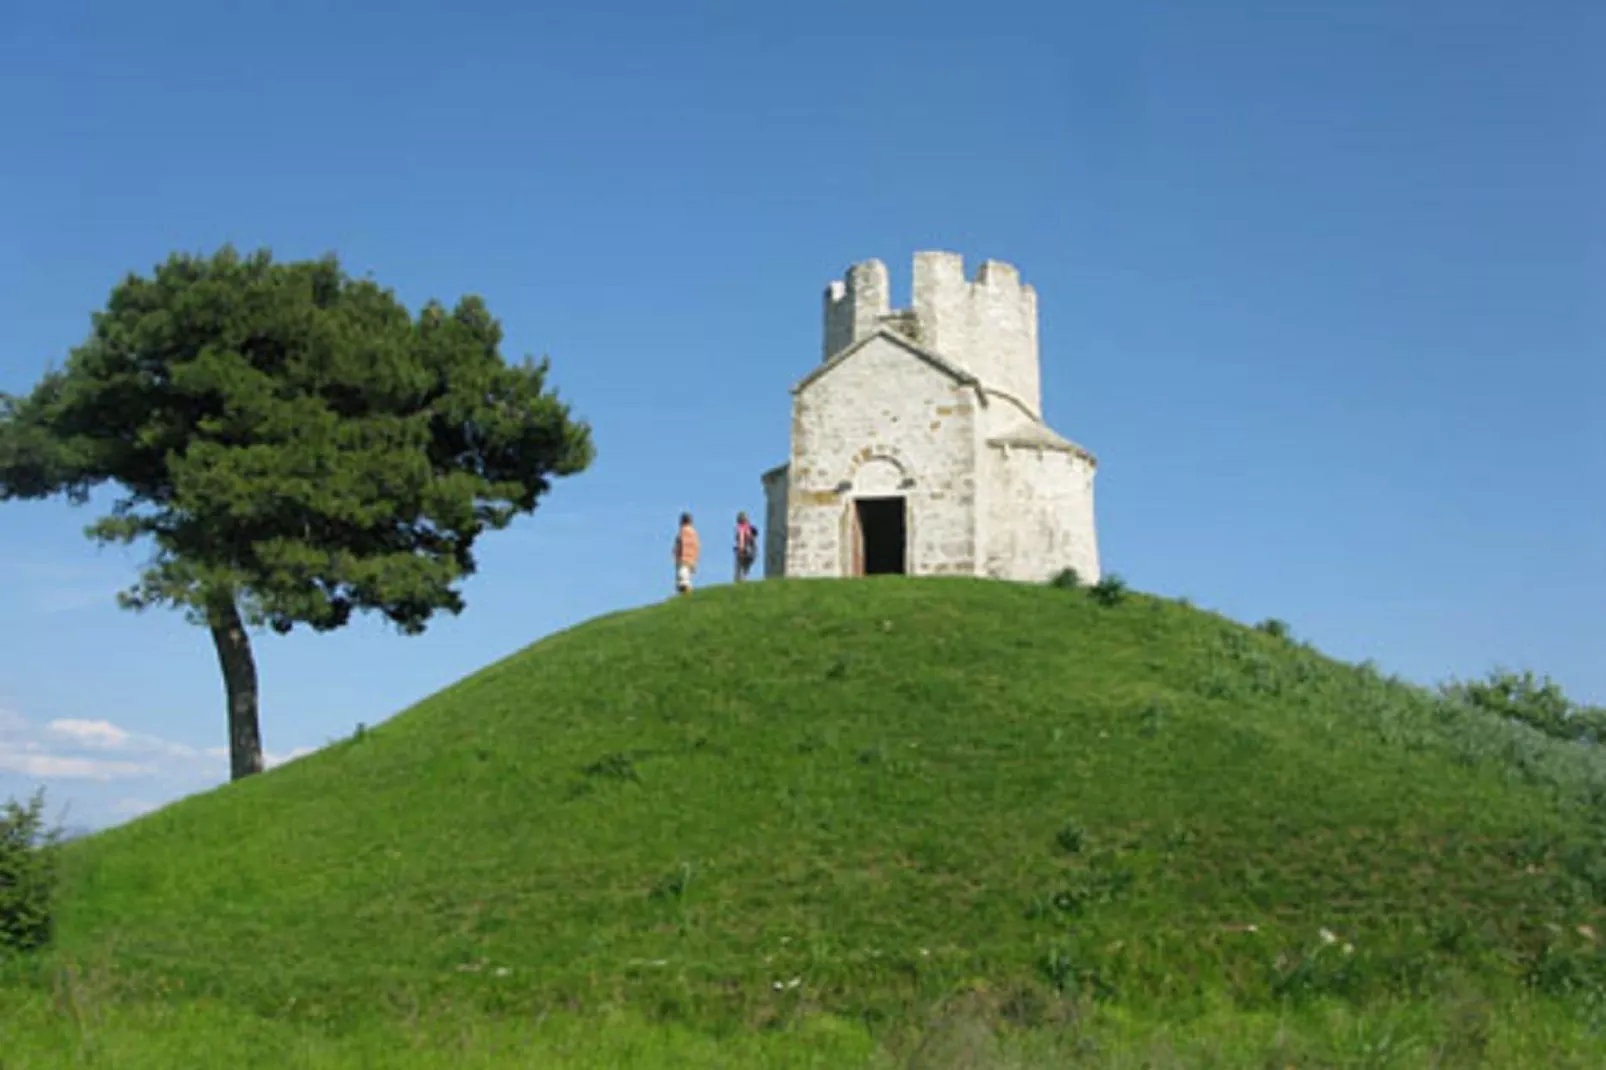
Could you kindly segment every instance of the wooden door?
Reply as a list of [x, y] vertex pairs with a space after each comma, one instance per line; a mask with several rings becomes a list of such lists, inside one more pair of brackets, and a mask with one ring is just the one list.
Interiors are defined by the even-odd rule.
[[847, 526], [850, 552], [850, 576], [858, 577], [864, 575], [864, 540], [857, 501], [850, 500], [848, 504]]

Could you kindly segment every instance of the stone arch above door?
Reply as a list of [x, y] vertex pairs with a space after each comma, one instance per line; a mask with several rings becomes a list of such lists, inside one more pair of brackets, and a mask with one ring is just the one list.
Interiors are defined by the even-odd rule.
[[901, 459], [889, 453], [879, 453], [857, 462], [851, 477], [851, 496], [857, 497], [893, 496], [903, 494], [914, 483], [907, 467]]

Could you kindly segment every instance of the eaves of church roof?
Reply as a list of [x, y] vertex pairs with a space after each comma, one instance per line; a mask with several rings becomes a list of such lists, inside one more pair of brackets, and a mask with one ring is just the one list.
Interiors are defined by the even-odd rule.
[[[980, 388], [981, 384], [977, 377], [961, 368], [936, 352], [923, 348], [895, 331], [885, 327], [879, 327], [871, 333], [844, 348], [799, 380], [791, 389], [792, 394], [799, 393], [830, 372], [844, 364], [878, 338], [887, 340], [959, 383]], [[986, 401], [985, 393], [978, 389], [985, 405]]]
[[987, 438], [988, 445], [1010, 448], [1043, 449], [1074, 454], [1083, 458], [1096, 466], [1096, 459], [1087, 449], [1061, 436], [1041, 422], [1032, 421]]

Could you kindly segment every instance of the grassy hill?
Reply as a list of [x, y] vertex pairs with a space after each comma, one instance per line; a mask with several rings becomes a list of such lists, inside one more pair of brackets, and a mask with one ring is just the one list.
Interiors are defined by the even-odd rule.
[[1183, 604], [1139, 595], [1105, 606], [1080, 591], [965, 580], [876, 579], [862, 582], [770, 582], [725, 588], [593, 621], [542, 641], [369, 730], [307, 758], [70, 845], [56, 949], [11, 991], [91, 976], [109, 1001], [219, 1008], [338, 1029], [455, 1009], [508, 1020], [551, 1011], [588, 1016], [616, 1010], [705, 1029], [780, 1025], [814, 1011], [892, 1034], [963, 993], [997, 1021], [1047, 1029], [1072, 1004], [1159, 1022], [1222, 1012], [1278, 1014], [1309, 1001], [1386, 1008], [1449, 998], [1567, 1000], [1571, 1016], [1606, 985], [1596, 933], [1606, 936], [1606, 764], [1594, 749], [1559, 742]]

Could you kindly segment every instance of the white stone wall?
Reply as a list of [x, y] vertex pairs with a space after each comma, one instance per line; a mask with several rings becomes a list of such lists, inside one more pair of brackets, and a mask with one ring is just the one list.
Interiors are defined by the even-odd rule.
[[996, 578], [1029, 582], [1045, 582], [1066, 567], [1074, 567], [1084, 583], [1097, 583], [1101, 574], [1094, 520], [1094, 465], [1082, 455], [1057, 449], [988, 445], [986, 452], [987, 543], [985, 550], [985, 574]]
[[783, 465], [764, 474], [762, 481], [766, 505], [764, 528], [761, 533], [764, 577], [785, 577], [785, 565], [788, 530], [788, 466]]
[[987, 388], [1009, 394], [1021, 402], [1034, 417], [1041, 418], [1037, 299], [1034, 288], [1023, 284], [1015, 267], [998, 260], [984, 261], [972, 282], [966, 279], [962, 257], [949, 252], [918, 252], [914, 258], [912, 301], [924, 345], [977, 377]]
[[786, 496], [788, 516], [784, 574], [793, 577], [842, 576], [851, 570], [851, 549], [847, 539], [853, 498], [900, 493], [908, 498], [907, 570], [916, 574], [979, 574], [980, 568], [977, 498], [982, 426], [976, 392], [891, 340], [879, 337], [812, 382], [794, 397], [791, 462]]
[[872, 259], [853, 266], [845, 274], [844, 279], [831, 282], [825, 291], [822, 359], [827, 360], [856, 341], [873, 333], [882, 319], [890, 313], [890, 282], [887, 269], [883, 262]]
[[[914, 253], [909, 333], [920, 344], [976, 376], [988, 388], [1006, 393], [1020, 401], [1036, 417], [1041, 418], [1041, 398], [1037, 298], [1034, 288], [1022, 282], [1016, 267], [999, 260], [984, 260], [972, 281], [966, 278], [962, 256], [951, 252], [925, 251]], [[890, 277], [883, 261], [871, 259], [852, 266], [825, 290], [822, 359], [827, 359], [894, 320], [902, 321], [903, 313], [890, 307]]]

